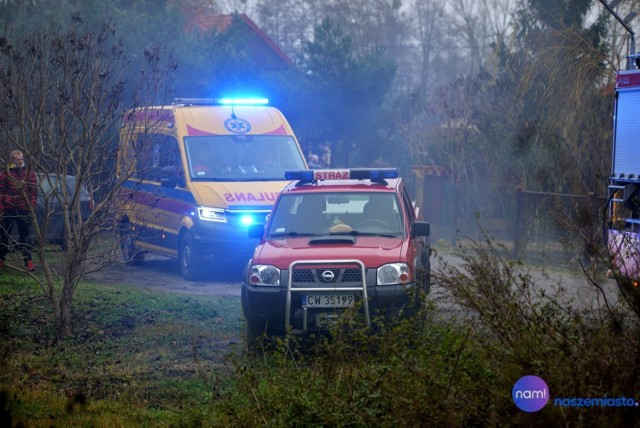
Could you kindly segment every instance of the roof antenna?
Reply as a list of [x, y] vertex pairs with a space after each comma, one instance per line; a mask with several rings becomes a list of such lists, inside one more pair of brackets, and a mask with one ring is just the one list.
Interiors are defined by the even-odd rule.
[[236, 118], [237, 120], [237, 117], [234, 110], [234, 106], [232, 103], [231, 107], [232, 109], [231, 118], [235, 120]]

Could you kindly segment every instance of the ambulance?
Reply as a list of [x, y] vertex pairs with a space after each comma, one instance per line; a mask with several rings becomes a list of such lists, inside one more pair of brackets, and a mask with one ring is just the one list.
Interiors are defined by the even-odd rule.
[[123, 258], [128, 263], [140, 262], [148, 252], [178, 259], [182, 275], [189, 280], [202, 279], [205, 273], [234, 266], [242, 267], [250, 257], [258, 241], [247, 237], [247, 229], [250, 224], [263, 223], [280, 191], [289, 182], [283, 178], [285, 170], [307, 168], [305, 159], [291, 127], [280, 111], [268, 105], [265, 99], [175, 99], [170, 106], [143, 107], [128, 111], [123, 117], [118, 154], [118, 172], [126, 181], [120, 193], [119, 231]]

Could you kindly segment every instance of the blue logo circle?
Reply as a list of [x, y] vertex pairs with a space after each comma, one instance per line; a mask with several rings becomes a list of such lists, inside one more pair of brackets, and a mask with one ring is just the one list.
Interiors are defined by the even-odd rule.
[[251, 126], [249, 122], [243, 119], [237, 118], [228, 118], [224, 123], [224, 127], [229, 131], [238, 134], [243, 134], [247, 133], [251, 130]]
[[517, 407], [526, 412], [536, 412], [540, 410], [545, 406], [549, 399], [549, 390], [545, 381], [539, 377], [530, 375], [521, 378], [515, 383], [512, 392], [512, 397]]

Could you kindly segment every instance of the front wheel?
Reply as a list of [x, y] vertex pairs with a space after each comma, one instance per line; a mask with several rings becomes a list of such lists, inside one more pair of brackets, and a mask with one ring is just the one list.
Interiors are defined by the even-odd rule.
[[200, 280], [204, 275], [204, 270], [201, 256], [197, 254], [194, 244], [193, 236], [191, 232], [187, 232], [183, 237], [181, 241], [179, 254], [180, 266], [183, 277], [188, 280]]
[[429, 257], [430, 251], [429, 249], [425, 248], [418, 259], [416, 269], [417, 281], [421, 289], [425, 295], [429, 295], [431, 284], [431, 274], [430, 261]]
[[256, 319], [252, 314], [247, 301], [246, 289], [244, 284], [241, 289], [241, 301], [243, 313], [246, 321], [246, 339], [247, 349], [249, 353], [254, 353], [258, 352], [260, 347], [259, 344], [260, 338], [266, 337], [266, 321]]

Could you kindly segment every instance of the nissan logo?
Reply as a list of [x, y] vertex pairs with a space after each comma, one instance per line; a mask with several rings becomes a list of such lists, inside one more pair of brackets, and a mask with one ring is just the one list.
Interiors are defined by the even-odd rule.
[[327, 271], [323, 271], [321, 275], [322, 279], [326, 282], [330, 282], [334, 279], [335, 275], [332, 270], [325, 270]]

